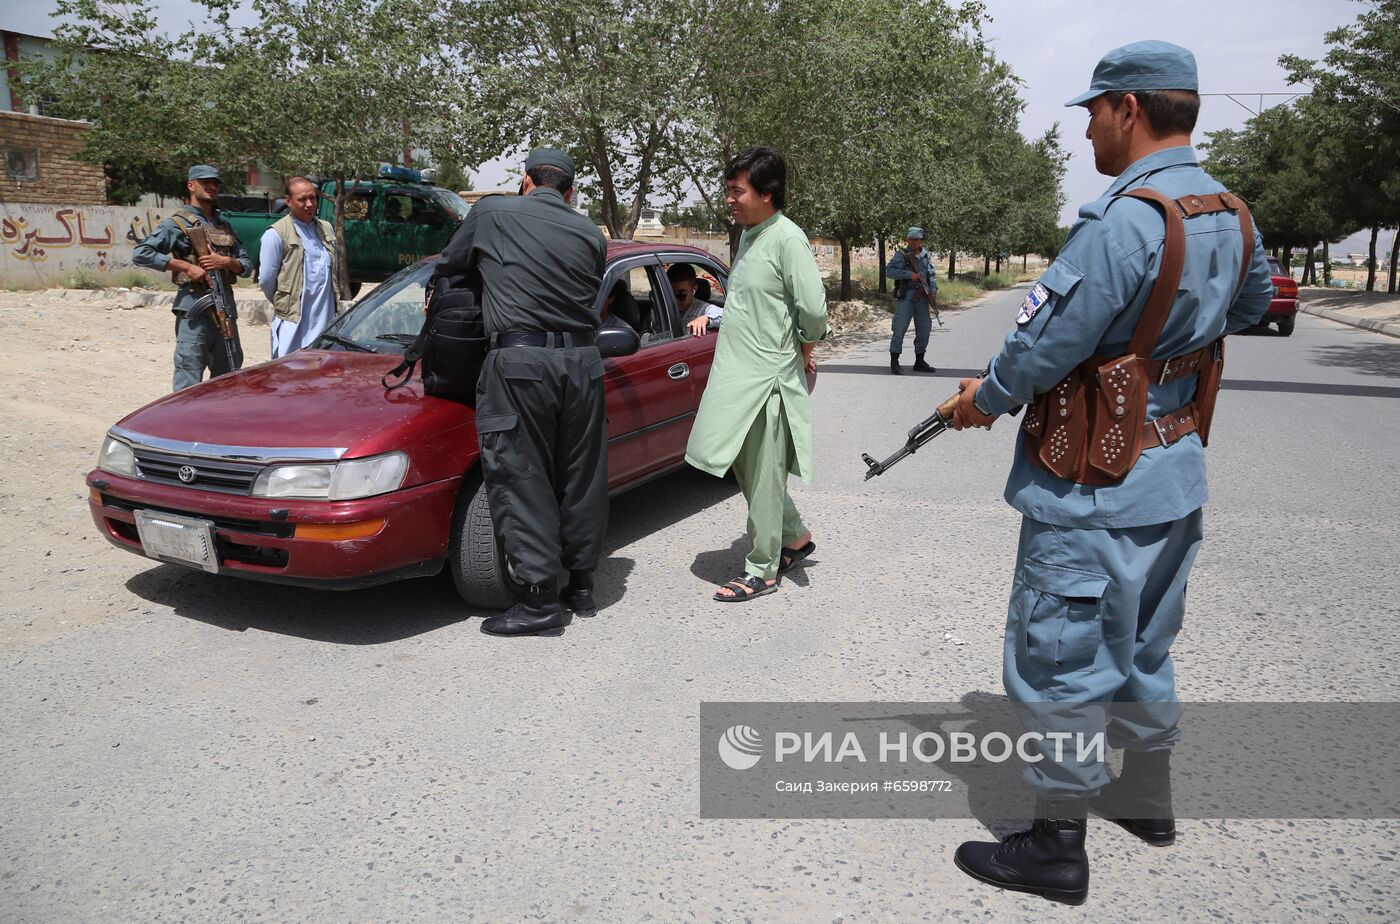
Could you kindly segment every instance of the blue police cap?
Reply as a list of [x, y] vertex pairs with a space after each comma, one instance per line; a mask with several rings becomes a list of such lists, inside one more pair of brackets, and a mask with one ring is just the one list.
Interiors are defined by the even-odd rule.
[[552, 148], [538, 148], [530, 152], [525, 163], [526, 172], [538, 166], [551, 166], [565, 171], [571, 180], [575, 174], [575, 167], [573, 159], [564, 151]]
[[222, 181], [219, 171], [213, 166], [205, 164], [192, 166], [188, 171], [187, 180], [213, 179], [221, 183]]
[[918, 227], [910, 227], [906, 234], [906, 239], [923, 239], [925, 235], [923, 229]]
[[1164, 41], [1148, 40], [1129, 44], [1113, 50], [1106, 54], [1095, 68], [1089, 89], [1067, 102], [1066, 107], [1083, 106], [1093, 99], [1107, 92], [1174, 89], [1198, 91], [1197, 65], [1193, 54], [1185, 48]]

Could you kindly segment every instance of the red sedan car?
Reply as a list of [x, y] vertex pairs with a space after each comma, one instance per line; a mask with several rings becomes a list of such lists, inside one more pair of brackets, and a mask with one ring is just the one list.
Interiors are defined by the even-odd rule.
[[[204, 571], [275, 582], [346, 589], [437, 573], [446, 565], [465, 601], [483, 607], [508, 606], [514, 595], [493, 530], [479, 471], [473, 409], [424, 394], [416, 377], [410, 386], [387, 393], [381, 382], [421, 327], [424, 287], [436, 263], [432, 258], [396, 274], [355, 305], [311, 347], [159, 399], [127, 416], [109, 431], [88, 481], [92, 517], [103, 536], [121, 549]], [[620, 241], [610, 243], [603, 293], [614, 293], [613, 314], [629, 322], [643, 341], [635, 354], [605, 359], [609, 484], [614, 493], [679, 467], [712, 361], [715, 338], [685, 336], [664, 268], [685, 262], [714, 281], [708, 299], [722, 305], [727, 279], [726, 265], [696, 248]]]
[[1272, 277], [1273, 297], [1269, 309], [1259, 323], [1261, 327], [1266, 327], [1275, 323], [1281, 336], [1289, 336], [1293, 333], [1299, 302], [1299, 287], [1291, 276], [1283, 273], [1277, 260], [1273, 256], [1267, 257]]

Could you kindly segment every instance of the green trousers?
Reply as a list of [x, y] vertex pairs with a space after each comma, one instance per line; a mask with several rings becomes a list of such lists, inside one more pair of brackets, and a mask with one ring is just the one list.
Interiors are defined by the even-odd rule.
[[776, 577], [782, 547], [807, 532], [787, 489], [789, 465], [793, 448], [780, 394], [770, 396], [763, 410], [755, 418], [732, 467], [748, 506], [748, 534], [753, 547], [745, 563], [745, 572], [768, 580]]

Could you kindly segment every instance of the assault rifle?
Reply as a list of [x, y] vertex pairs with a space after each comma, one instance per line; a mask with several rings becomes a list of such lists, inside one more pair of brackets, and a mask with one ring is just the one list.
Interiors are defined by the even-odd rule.
[[[220, 333], [230, 372], [241, 368], [243, 356], [236, 322], [237, 316], [233, 295], [222, 270], [206, 270], [210, 291], [191, 306], [186, 315], [189, 320], [194, 320], [206, 311], [211, 311], [213, 320]], [[213, 254], [205, 226], [196, 224], [185, 231], [197, 259]]]
[[908, 431], [907, 439], [903, 447], [882, 462], [878, 462], [868, 454], [862, 454], [862, 458], [868, 467], [865, 480], [882, 474], [895, 464], [916, 451], [937, 436], [951, 427], [954, 412], [959, 396], [955, 394], [939, 406], [932, 415]]
[[[868, 467], [865, 480], [882, 474], [905, 457], [914, 453], [943, 432], [951, 428], [954, 413], [959, 397], [959, 393], [953, 395], [938, 406], [933, 415], [924, 420], [908, 431], [906, 444], [884, 461], [878, 462], [869, 455], [862, 453], [862, 459]], [[1008, 413], [1013, 417], [1021, 413], [1019, 405]], [[984, 378], [989, 370], [982, 373]]]
[[918, 256], [913, 254], [907, 248], [900, 251], [903, 256], [913, 275], [913, 281], [930, 305], [939, 326], [944, 326], [933, 294], [927, 289], [920, 269]]

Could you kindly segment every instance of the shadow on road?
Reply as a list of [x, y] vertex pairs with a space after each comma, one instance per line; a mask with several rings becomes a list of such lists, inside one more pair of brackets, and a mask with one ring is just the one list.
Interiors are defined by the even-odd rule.
[[[377, 645], [412, 637], [489, 613], [466, 606], [457, 595], [448, 573], [353, 591], [321, 590], [270, 584], [226, 576], [215, 576], [163, 563], [130, 578], [125, 585], [130, 592], [147, 601], [170, 607], [177, 615], [231, 631], [257, 630], [342, 645]], [[686, 468], [612, 499], [604, 559], [598, 566], [596, 596], [601, 610], [622, 600], [635, 561], [611, 553], [660, 529], [675, 524], [737, 493], [737, 485], [730, 479], [718, 479]]]
[[[890, 370], [887, 363], [865, 365], [832, 363], [819, 365], [819, 374], [853, 374], [891, 376]], [[983, 369], [936, 367], [936, 373], [918, 373], [913, 371], [909, 363], [904, 361], [904, 378], [947, 378], [956, 379], [981, 376]]]
[[1345, 368], [1362, 374], [1400, 378], [1400, 348], [1393, 342], [1378, 342], [1362, 345], [1328, 345], [1313, 347], [1311, 359], [1321, 365]]
[[[1391, 398], [1400, 397], [1400, 387], [1257, 380], [1242, 380], [1226, 378], [1221, 387], [1226, 390]], [[1333, 361], [1320, 360], [1321, 364], [1350, 367], [1367, 374], [1400, 376], [1400, 349], [1378, 345], [1365, 347], [1318, 347], [1318, 351], [1338, 351]], [[878, 365], [831, 364], [819, 367], [823, 374], [856, 374], [889, 376], [888, 366]], [[980, 376], [983, 370], [963, 369], [947, 369], [940, 367], [935, 374], [917, 374], [921, 378], [954, 379]], [[1364, 355], [1349, 357], [1345, 355], [1354, 352]], [[906, 369], [906, 376], [915, 375]], [[1393, 354], [1393, 358], [1385, 356], [1386, 352]]]
[[[1022, 779], [1017, 761], [992, 763], [980, 757], [970, 762], [940, 761], [937, 765], [938, 770], [958, 778], [965, 788], [969, 813], [998, 837], [1022, 828], [1033, 813], [1034, 795]], [[990, 732], [1004, 732], [1016, 737], [1021, 726], [1006, 696], [973, 690], [960, 699], [960, 709], [942, 714], [919, 714], [898, 716], [920, 732], [930, 732], [946, 738], [953, 732], [968, 732], [980, 741]]]
[[[745, 569], [745, 562], [751, 546], [746, 534], [734, 539], [729, 548], [699, 553], [692, 564], [691, 573], [705, 582], [718, 586], [737, 578]], [[820, 564], [821, 543], [817, 542], [817, 548], [811, 556], [795, 564], [793, 568], [780, 578], [780, 584], [790, 582], [799, 587], [809, 587], [809, 579], [805, 572], [806, 567]]]

